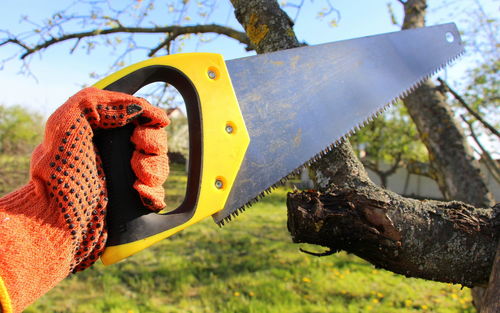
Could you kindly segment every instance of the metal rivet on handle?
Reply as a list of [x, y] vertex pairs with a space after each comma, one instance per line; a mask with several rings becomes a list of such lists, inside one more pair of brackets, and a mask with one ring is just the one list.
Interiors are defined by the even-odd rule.
[[215, 79], [216, 77], [216, 73], [214, 71], [210, 70], [208, 72], [208, 77], [211, 79]]
[[232, 125], [228, 124], [229, 125], [226, 125], [225, 129], [228, 134], [232, 134], [234, 130]]
[[222, 189], [224, 186], [223, 182], [221, 181], [223, 180], [217, 179], [216, 179], [215, 183], [215, 187], [218, 189]]

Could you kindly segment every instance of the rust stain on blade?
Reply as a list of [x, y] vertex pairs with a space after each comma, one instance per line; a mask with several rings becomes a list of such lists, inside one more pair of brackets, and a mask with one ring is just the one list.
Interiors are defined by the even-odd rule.
[[302, 140], [302, 128], [299, 128], [296, 135], [293, 140], [295, 148], [296, 146], [297, 148], [300, 144]]
[[280, 66], [285, 64], [284, 63], [283, 61], [282, 61], [271, 61], [272, 64]]
[[295, 70], [297, 66], [299, 59], [300, 61], [300, 56], [298, 55], [296, 55], [291, 58], [291, 68]]

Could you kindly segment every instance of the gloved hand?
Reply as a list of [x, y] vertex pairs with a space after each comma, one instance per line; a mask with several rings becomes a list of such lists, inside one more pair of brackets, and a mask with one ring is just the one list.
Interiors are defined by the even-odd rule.
[[165, 127], [169, 122], [165, 112], [152, 106], [145, 100], [125, 94], [100, 90], [95, 88], [87, 88], [74, 95], [49, 118], [43, 142], [33, 153], [31, 165], [31, 176], [28, 184], [0, 199], [0, 298], [4, 312], [19, 312], [58, 283], [70, 273], [82, 270], [93, 264], [103, 252], [106, 240], [105, 216], [107, 203], [105, 178], [98, 152], [92, 142], [93, 130], [119, 127], [131, 122], [137, 125], [131, 140], [136, 145], [131, 162], [137, 178], [134, 188], [138, 190], [145, 205], [154, 210], [158, 210], [165, 206], [162, 185], [168, 174], [168, 165]]

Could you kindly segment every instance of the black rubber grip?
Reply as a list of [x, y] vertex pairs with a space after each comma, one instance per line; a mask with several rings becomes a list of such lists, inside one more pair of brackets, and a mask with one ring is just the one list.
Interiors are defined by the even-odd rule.
[[109, 202], [107, 208], [107, 219], [108, 243], [121, 242], [120, 237], [129, 231], [127, 227], [128, 223], [144, 215], [150, 214], [152, 212], [144, 207], [138, 193], [133, 187], [136, 177], [132, 169], [130, 161], [134, 150], [134, 145], [131, 143], [130, 138], [135, 128], [133, 124], [122, 127], [113, 129], [97, 131], [94, 137], [94, 143], [97, 147], [102, 160], [106, 179], [106, 183]]
[[189, 152], [188, 179], [185, 198], [182, 204], [174, 210], [166, 214], [158, 214], [151, 211], [144, 206], [138, 193], [133, 187], [136, 177], [132, 169], [130, 161], [134, 150], [134, 145], [129, 141], [135, 127], [131, 124], [118, 128], [106, 130], [95, 130], [94, 142], [100, 154], [103, 164], [109, 201], [107, 209], [107, 225], [108, 235], [107, 246], [114, 246], [139, 240], [167, 230], [182, 224], [189, 220], [195, 212], [200, 186], [202, 151], [202, 136], [200, 106], [198, 95], [193, 84], [185, 75], [174, 68], [166, 66], [155, 65], [139, 69], [119, 79], [103, 89], [133, 94], [141, 88], [153, 82], [165, 82], [174, 86], [179, 92], [184, 100], [188, 117], [189, 139]]

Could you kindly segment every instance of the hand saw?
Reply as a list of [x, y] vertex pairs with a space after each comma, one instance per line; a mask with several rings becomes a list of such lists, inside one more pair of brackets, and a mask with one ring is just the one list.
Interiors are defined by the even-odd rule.
[[132, 94], [147, 84], [160, 81], [173, 85], [184, 99], [188, 118], [189, 138], [189, 159], [186, 197], [178, 208], [165, 214], [154, 213], [145, 208], [132, 186], [135, 179], [130, 163], [133, 148], [129, 139], [133, 130], [133, 126], [104, 131], [97, 135], [95, 141], [103, 159], [109, 197], [107, 220], [109, 238], [102, 260], [105, 264], [112, 264], [137, 252], [211, 215], [217, 224], [222, 224], [286, 179], [304, 165], [311, 163], [345, 137], [370, 120], [390, 104], [409, 93], [422, 82], [461, 54], [464, 48], [455, 24], [440, 25], [287, 50], [226, 61], [220, 55], [207, 53], [178, 54], [150, 59], [123, 69], [96, 83], [95, 87]]

